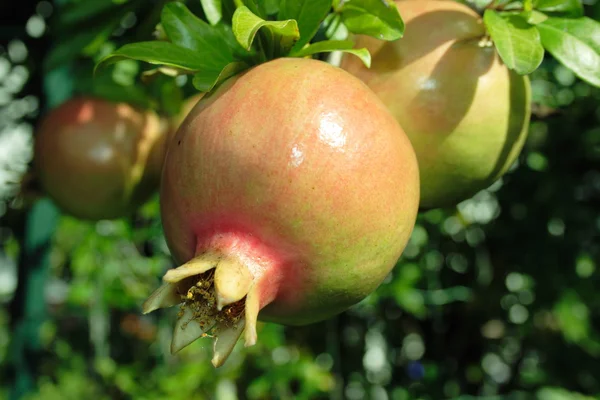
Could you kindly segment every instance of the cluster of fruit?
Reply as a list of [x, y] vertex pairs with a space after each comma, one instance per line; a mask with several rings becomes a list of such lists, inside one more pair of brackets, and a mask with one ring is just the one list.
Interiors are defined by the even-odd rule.
[[530, 90], [528, 78], [508, 69], [491, 43], [479, 14], [458, 2], [434, 0], [404, 0], [396, 5], [407, 27], [403, 39], [388, 41], [358, 35], [355, 42], [371, 51], [371, 69], [350, 54], [344, 56], [339, 67], [307, 57], [278, 57], [259, 64], [220, 83], [202, 97], [191, 98], [179, 117], [171, 120], [148, 111], [96, 98], [75, 97], [50, 112], [37, 130], [34, 160], [39, 181], [49, 196], [67, 213], [89, 220], [125, 217], [159, 188], [163, 228], [172, 256], [181, 266], [166, 273], [163, 285], [144, 303], [144, 311], [182, 304], [171, 348], [175, 352], [202, 336], [214, 337], [214, 366], [221, 366], [243, 333], [246, 346], [257, 342], [257, 319], [291, 325], [311, 323], [343, 311], [373, 292], [395, 265], [410, 237], [419, 210], [456, 204], [490, 185], [510, 167], [520, 152], [527, 133], [530, 114]]

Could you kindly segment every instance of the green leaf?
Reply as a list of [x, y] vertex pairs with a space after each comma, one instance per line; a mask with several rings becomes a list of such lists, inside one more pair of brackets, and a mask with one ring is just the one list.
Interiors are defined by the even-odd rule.
[[315, 54], [322, 52], [329, 52], [341, 50], [345, 50], [352, 49], [354, 45], [354, 42], [350, 40], [327, 40], [325, 41], [317, 42], [298, 50], [294, 50], [288, 54], [292, 57], [302, 57]]
[[[234, 13], [240, 0], [217, 0], [221, 3], [220, 6], [220, 14], [221, 16], [219, 21], [226, 24], [230, 25]], [[204, 0], [207, 1], [212, 1], [210, 0]]]
[[539, 32], [522, 17], [518, 15], [511, 15], [503, 16], [495, 11], [487, 9], [484, 14], [484, 22], [500, 56], [508, 68], [515, 70], [518, 74], [525, 75], [531, 73], [541, 64], [544, 54], [544, 50], [541, 44]]
[[312, 39], [318, 30], [320, 25], [326, 17], [331, 9], [331, 0], [282, 0], [278, 16], [278, 20], [286, 20], [293, 19], [297, 21], [300, 34], [300, 38], [294, 46], [294, 49], [300, 49]]
[[124, 59], [132, 59], [146, 62], [151, 64], [164, 65], [186, 71], [194, 72], [206, 69], [216, 69], [219, 65], [212, 63], [200, 54], [189, 49], [183, 48], [169, 42], [153, 41], [151, 42], [142, 42], [127, 44], [118, 49], [101, 60], [96, 66], [96, 70], [102, 67]]
[[222, 7], [221, 0], [200, 0], [206, 17], [208, 21], [211, 25], [214, 25], [221, 21], [222, 17]]
[[324, 21], [325, 35], [328, 39], [337, 40], [346, 40], [349, 34], [348, 30], [341, 20], [341, 16], [336, 13], [331, 13], [326, 17]]
[[266, 10], [264, 6], [264, 0], [237, 0], [240, 1], [245, 6], [254, 14], [259, 17], [265, 19], [267, 18], [266, 11]]
[[221, 22], [213, 26], [213, 28], [217, 33], [227, 44], [227, 45], [234, 55], [234, 59], [245, 59], [249, 58], [252, 54], [251, 52], [243, 48], [237, 40], [234, 34], [230, 25]]
[[233, 60], [232, 52], [227, 43], [220, 35], [218, 31], [194, 15], [184, 4], [176, 2], [171, 2], [164, 6], [161, 17], [161, 23], [169, 39], [176, 45], [201, 53], [203, 57], [212, 58], [220, 64], [225, 64]]
[[600, 88], [600, 23], [586, 17], [575, 19], [553, 18], [552, 17], [537, 26], [541, 36], [542, 43], [546, 50], [553, 55], [556, 59], [569, 68], [578, 76], [592, 85]]
[[267, 15], [276, 15], [278, 12], [280, 8], [280, 3], [285, 0], [264, 0], [264, 7]]
[[216, 85], [250, 67], [249, 65], [243, 62], [233, 62], [226, 65], [222, 70], [204, 70], [195, 74], [193, 78], [193, 84], [196, 89], [203, 92], [207, 92], [213, 89]]
[[390, 41], [398, 39], [403, 36], [404, 28], [404, 23], [394, 3], [388, 0], [347, 0], [342, 6], [340, 11], [343, 22], [351, 33], [368, 35], [380, 39]]
[[562, 14], [562, 16], [577, 17], [582, 17], [584, 12], [582, 3], [578, 0], [534, 0], [534, 9], [545, 12], [549, 13], [553, 13]]
[[340, 51], [355, 55], [360, 58], [363, 63], [369, 68], [371, 63], [371, 55], [367, 49], [353, 49], [354, 41], [346, 40], [341, 41], [335, 40], [328, 40], [311, 44], [297, 51], [293, 51], [290, 55], [292, 57], [304, 57], [320, 53], [327, 52]]
[[542, 22], [546, 20], [548, 17], [547, 15], [541, 12], [534, 10], [532, 10], [527, 16], [527, 22], [533, 25], [537, 25]]
[[237, 40], [245, 49], [250, 50], [255, 37], [257, 33], [261, 28], [265, 28], [271, 33], [273, 42], [277, 42], [277, 45], [282, 49], [283, 53], [290, 49], [300, 36], [296, 20], [274, 21], [267, 21], [252, 13], [247, 7], [243, 6], [238, 8], [234, 14], [232, 24], [233, 32]]

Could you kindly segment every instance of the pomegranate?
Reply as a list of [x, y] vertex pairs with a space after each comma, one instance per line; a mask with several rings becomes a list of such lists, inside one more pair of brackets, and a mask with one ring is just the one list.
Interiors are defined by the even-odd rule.
[[169, 118], [167, 131], [165, 136], [161, 137], [153, 154], [157, 158], [152, 160], [152, 165], [159, 168], [160, 172], [162, 170], [162, 166], [164, 161], [164, 157], [172, 140], [180, 126], [190, 112], [199, 100], [203, 97], [204, 93], [198, 93], [184, 100], [179, 113]]
[[378, 99], [362, 82], [338, 68], [317, 60], [281, 58], [260, 65], [226, 81], [196, 105], [180, 127], [167, 153], [161, 185], [161, 209], [164, 232], [174, 259], [184, 265], [166, 272], [163, 285], [143, 304], [146, 313], [158, 308], [182, 304], [170, 348], [174, 353], [201, 336], [214, 336], [213, 364], [218, 367], [225, 361], [243, 331], [246, 347], [257, 341], [256, 319], [292, 325], [308, 324], [341, 312], [365, 297], [379, 285], [398, 260], [412, 231], [418, 210], [419, 197], [418, 168], [414, 152], [402, 129]]
[[430, 208], [456, 204], [488, 186], [505, 173], [521, 151], [528, 131], [531, 95], [528, 78], [517, 74], [506, 67], [487, 37], [481, 17], [467, 6], [453, 1], [425, 0], [403, 0], [395, 3], [406, 24], [404, 37], [394, 42], [386, 42], [364, 36], [357, 36], [355, 46], [368, 48], [373, 56], [371, 70], [350, 57], [344, 57], [340, 66], [364, 81], [379, 97], [403, 127], [415, 150], [419, 162], [421, 181], [421, 207]]
[[35, 136], [34, 164], [38, 178], [43, 188], [62, 210], [78, 218], [93, 220], [118, 218], [128, 214], [145, 201], [158, 189], [166, 145], [168, 124], [152, 111], [142, 111], [124, 103], [113, 103], [102, 99], [90, 97], [77, 97], [69, 100], [54, 109], [43, 119]]

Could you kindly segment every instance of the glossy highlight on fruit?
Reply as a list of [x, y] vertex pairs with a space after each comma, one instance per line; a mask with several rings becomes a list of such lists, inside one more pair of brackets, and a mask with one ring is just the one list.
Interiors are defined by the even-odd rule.
[[168, 124], [153, 112], [140, 110], [124, 103], [114, 103], [95, 97], [77, 97], [69, 100], [52, 110], [42, 121], [36, 133], [34, 160], [37, 176], [44, 190], [62, 210], [76, 217], [89, 220], [110, 219], [126, 216], [158, 190], [166, 146]]
[[417, 155], [421, 176], [421, 208], [428, 208], [453, 205], [487, 187], [505, 173], [520, 153], [527, 134], [530, 116], [531, 91], [528, 78], [509, 70], [502, 62], [491, 42], [486, 38], [484, 26], [480, 16], [465, 5], [452, 1], [424, 0], [406, 0], [396, 2], [398, 9], [406, 24], [404, 37], [394, 42], [385, 42], [362, 36], [356, 38], [356, 46], [368, 48], [373, 57], [372, 66], [368, 69], [351, 57], [343, 57], [341, 67], [363, 80], [386, 105], [408, 135]]
[[174, 353], [203, 335], [214, 337], [214, 366], [221, 366], [244, 331], [245, 345], [253, 345], [257, 341], [256, 319], [292, 325], [308, 324], [334, 315], [357, 303], [377, 288], [398, 260], [414, 227], [419, 201], [419, 177], [415, 154], [402, 129], [374, 94], [359, 80], [342, 70], [320, 61], [305, 59], [282, 58], [262, 64], [227, 81], [199, 102], [181, 125], [167, 153], [161, 186], [161, 215], [167, 243], [175, 259], [181, 266], [166, 273], [163, 285], [144, 303], [144, 311], [182, 304], [171, 347]]

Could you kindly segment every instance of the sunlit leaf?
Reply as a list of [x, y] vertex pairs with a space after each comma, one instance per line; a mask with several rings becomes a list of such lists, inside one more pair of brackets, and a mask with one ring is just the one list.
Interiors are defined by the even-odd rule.
[[294, 46], [294, 49], [300, 49], [311, 40], [316, 33], [320, 25], [327, 15], [331, 8], [331, 0], [282, 0], [279, 11], [278, 20], [288, 20], [292, 19], [297, 21], [300, 37]]
[[583, 16], [583, 6], [580, 0], [534, 0], [533, 4], [535, 9], [539, 11], [550, 13], [555, 13], [560, 14], [564, 16], [575, 17], [579, 17]]
[[556, 18], [549, 18], [537, 26], [541, 36], [541, 40], [545, 49], [582, 79], [595, 86], [600, 87], [600, 23], [589, 18], [585, 17], [576, 19]]
[[394, 2], [387, 0], [348, 0], [343, 3], [340, 11], [342, 20], [350, 32], [357, 34], [362, 34], [372, 36], [379, 39], [391, 41], [401, 38], [404, 32], [404, 23], [400, 15]]
[[508, 68], [515, 70], [518, 74], [525, 75], [531, 73], [541, 64], [544, 54], [544, 50], [541, 44], [539, 32], [535, 27], [527, 23], [525, 19], [518, 15], [512, 15], [502, 16], [498, 12], [491, 10], [487, 10], [484, 14], [484, 22], [500, 56]]
[[168, 66], [186, 71], [198, 71], [204, 69], [211, 69], [219, 68], [217, 64], [198, 53], [189, 49], [183, 48], [168, 42], [152, 41], [154, 42], [139, 42], [125, 45], [106, 57], [97, 64], [96, 69], [121, 60], [128, 59], [132, 59], [146, 62], [152, 64]]
[[226, 63], [233, 60], [231, 51], [224, 39], [220, 36], [218, 31], [197, 17], [182, 3], [173, 2], [165, 5], [163, 9], [161, 19], [162, 25], [167, 35], [172, 42], [177, 45], [200, 53], [205, 57], [217, 60], [221, 63]]
[[233, 32], [237, 40], [248, 51], [251, 47], [255, 37], [261, 28], [267, 29], [273, 37], [273, 41], [281, 47], [283, 54], [287, 49], [291, 49], [295, 42], [299, 39], [300, 35], [297, 22], [295, 20], [275, 21], [267, 21], [259, 17], [253, 13], [246, 7], [239, 7], [234, 14], [232, 24]]
[[360, 58], [363, 63], [368, 67], [370, 67], [371, 61], [371, 56], [368, 50], [364, 48], [360, 49], [353, 49], [354, 43], [348, 40], [344, 41], [329, 40], [314, 43], [300, 50], [291, 53], [290, 56], [297, 57], [303, 57], [320, 53], [327, 52], [340, 51], [354, 55]]
[[200, 0], [205, 14], [208, 21], [211, 25], [214, 25], [221, 21], [222, 15], [222, 4], [221, 0]]

